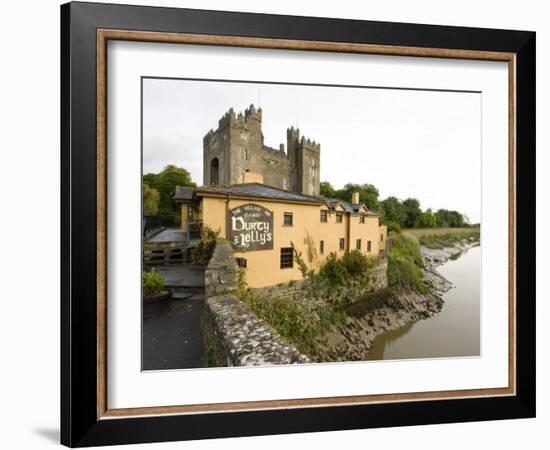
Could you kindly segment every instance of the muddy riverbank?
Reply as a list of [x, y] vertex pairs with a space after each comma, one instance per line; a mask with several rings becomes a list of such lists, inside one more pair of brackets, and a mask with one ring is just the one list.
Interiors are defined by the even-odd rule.
[[443, 295], [452, 288], [453, 284], [438, 272], [437, 268], [450, 260], [456, 259], [478, 244], [464, 240], [451, 247], [436, 249], [420, 247], [425, 264], [424, 275], [424, 282], [429, 289], [427, 294], [422, 294], [415, 292], [403, 293], [398, 295], [392, 294], [384, 306], [359, 317], [348, 317], [345, 324], [337, 324], [327, 333], [318, 339], [314, 355], [310, 355], [315, 361], [357, 361], [370, 359], [374, 341], [379, 336], [390, 331], [402, 329], [422, 319], [428, 319], [440, 313], [444, 304]]

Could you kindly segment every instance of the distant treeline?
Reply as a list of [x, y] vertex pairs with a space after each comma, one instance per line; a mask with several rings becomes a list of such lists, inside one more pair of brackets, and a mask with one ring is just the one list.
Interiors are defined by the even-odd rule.
[[320, 185], [320, 195], [327, 197], [339, 198], [343, 200], [350, 201], [353, 192], [358, 192], [360, 203], [366, 203], [368, 208], [382, 214], [382, 222], [388, 225], [389, 229], [404, 228], [468, 227], [472, 226], [467, 216], [457, 211], [444, 209], [434, 211], [429, 208], [422, 211], [419, 200], [415, 198], [408, 198], [403, 201], [391, 195], [383, 200], [379, 200], [379, 191], [373, 184], [356, 184], [348, 183], [341, 189], [335, 189], [328, 181], [322, 181]]

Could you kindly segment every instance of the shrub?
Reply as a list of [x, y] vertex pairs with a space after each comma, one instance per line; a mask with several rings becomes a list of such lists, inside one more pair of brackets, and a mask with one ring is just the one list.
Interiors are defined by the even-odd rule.
[[160, 274], [156, 273], [154, 268], [149, 272], [143, 272], [143, 291], [145, 296], [152, 296], [158, 294], [163, 290], [164, 286], [164, 279]]
[[416, 241], [401, 234], [394, 234], [392, 244], [392, 248], [388, 256], [388, 265], [387, 274], [389, 287], [399, 290], [426, 292], [426, 287], [423, 281], [423, 260], [420, 251], [420, 246]]
[[314, 339], [330, 329], [331, 325], [338, 322], [346, 322], [344, 313], [335, 311], [328, 305], [322, 305], [311, 302], [291, 299], [286, 297], [281, 298], [257, 297], [250, 294], [241, 299], [261, 318], [271, 325], [282, 337], [287, 339], [292, 343], [302, 352], [308, 354], [315, 348]]
[[394, 221], [388, 221], [386, 224], [388, 233], [394, 231], [392, 232], [400, 233], [401, 231], [401, 225], [398, 223]]
[[349, 277], [349, 273], [342, 259], [338, 259], [337, 255], [333, 252], [329, 254], [329, 255], [323, 266], [321, 266], [319, 273], [319, 277], [328, 281], [332, 283], [339, 284], [344, 284]]
[[364, 274], [367, 270], [375, 266], [377, 262], [373, 259], [368, 257], [363, 254], [358, 250], [354, 250], [347, 253], [343, 256], [342, 261], [347, 271], [350, 276], [356, 276]]
[[204, 226], [201, 231], [201, 239], [198, 244], [192, 252], [192, 258], [193, 262], [198, 263], [208, 263], [214, 251], [216, 245], [216, 241], [220, 231], [214, 231], [208, 227]]

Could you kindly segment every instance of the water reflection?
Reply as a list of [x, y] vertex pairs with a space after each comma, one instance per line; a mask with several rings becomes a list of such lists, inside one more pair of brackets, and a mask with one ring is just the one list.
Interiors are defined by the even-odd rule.
[[386, 332], [375, 339], [371, 353], [367, 359], [372, 360], [378, 360], [437, 357], [476, 356], [480, 355], [480, 260], [481, 254], [480, 247], [476, 247], [439, 267], [438, 270], [442, 275], [453, 283], [454, 287], [443, 296], [445, 303], [441, 312], [433, 317], [410, 324], [395, 330]]

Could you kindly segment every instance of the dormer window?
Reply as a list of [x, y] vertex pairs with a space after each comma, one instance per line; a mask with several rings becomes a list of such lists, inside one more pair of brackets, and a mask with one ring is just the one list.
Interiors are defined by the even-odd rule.
[[366, 223], [365, 222], [365, 215], [360, 215], [359, 218], [359, 222], [362, 224]]

